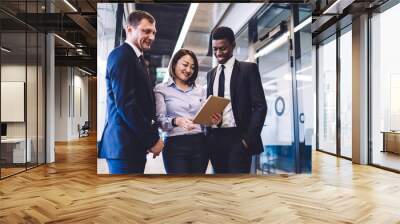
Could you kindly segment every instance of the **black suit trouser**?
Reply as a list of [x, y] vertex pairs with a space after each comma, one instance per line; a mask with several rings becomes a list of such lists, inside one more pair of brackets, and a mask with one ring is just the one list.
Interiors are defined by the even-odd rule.
[[206, 142], [204, 133], [198, 133], [200, 134], [184, 135], [168, 137], [165, 142], [165, 148], [163, 151], [163, 158], [164, 164], [167, 174], [205, 174], [207, 168], [208, 162], [208, 153], [206, 147]]
[[208, 133], [208, 147], [210, 151], [210, 159], [213, 166], [214, 172], [215, 174], [224, 173], [250, 173], [252, 154], [245, 147], [242, 142], [242, 136], [238, 128], [217, 128], [213, 129], [210, 129]]

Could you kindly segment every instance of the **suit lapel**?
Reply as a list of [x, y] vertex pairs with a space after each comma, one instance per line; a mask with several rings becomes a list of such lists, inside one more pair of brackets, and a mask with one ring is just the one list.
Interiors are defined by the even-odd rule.
[[214, 95], [213, 90], [214, 82], [216, 75], [217, 67], [215, 67], [211, 72], [210, 83], [209, 81], [208, 90], [209, 95]]
[[236, 91], [237, 82], [239, 74], [239, 63], [236, 59], [235, 61], [232, 72], [231, 76], [230, 87], [230, 93], [232, 105], [232, 109], [234, 105], [234, 100], [236, 95]]
[[140, 75], [145, 77], [143, 77], [146, 82], [147, 86], [147, 92], [149, 96], [151, 102], [150, 106], [151, 104], [152, 117], [155, 116], [155, 99], [150, 77], [146, 70], [146, 68], [144, 68], [140, 62], [138, 57], [137, 57], [136, 53], [133, 48], [126, 43], [124, 43], [125, 47], [129, 49], [129, 52], [131, 52], [132, 57], [136, 64], [136, 68], [135, 72], [141, 73], [136, 75], [140, 76]]

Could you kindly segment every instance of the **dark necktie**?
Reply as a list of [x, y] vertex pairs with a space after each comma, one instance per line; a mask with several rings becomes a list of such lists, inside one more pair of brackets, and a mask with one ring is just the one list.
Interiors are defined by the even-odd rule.
[[[223, 65], [221, 65], [221, 70], [219, 78], [218, 91], [218, 96], [220, 97], [224, 97], [224, 93], [225, 79], [224, 68], [226, 67]], [[216, 126], [221, 127], [222, 123], [222, 118], [221, 121], [221, 122]]]
[[220, 97], [224, 97], [224, 93], [225, 79], [224, 70], [225, 66], [223, 65], [221, 65], [221, 70], [219, 78], [218, 91], [218, 96]]
[[146, 79], [147, 79], [150, 85], [151, 86], [152, 86], [151, 82], [153, 81], [151, 80], [147, 65], [146, 63], [143, 55], [140, 55], [139, 57], [139, 61], [142, 66], [144, 70], [146, 75]]
[[145, 56], [141, 55], [139, 57], [139, 61], [143, 67], [146, 73], [147, 74], [148, 74], [147, 70], [147, 66], [145, 62], [144, 57]]
[[150, 92], [150, 94], [149, 92], [152, 101], [154, 102], [153, 89], [152, 91], [153, 87], [152, 81], [150, 75], [148, 71], [147, 64], [145, 62], [144, 56], [142, 55], [139, 56], [139, 61], [141, 65], [142, 65], [146, 75], [146, 80], [147, 80]]

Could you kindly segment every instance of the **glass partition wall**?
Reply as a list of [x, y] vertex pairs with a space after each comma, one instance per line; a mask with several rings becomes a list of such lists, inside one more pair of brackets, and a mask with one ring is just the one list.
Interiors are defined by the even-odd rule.
[[337, 80], [336, 63], [336, 37], [335, 35], [322, 42], [318, 47], [318, 122], [318, 131], [317, 135], [318, 145], [318, 149], [324, 151], [334, 154], [336, 154], [337, 145], [337, 139], [336, 132], [337, 134], [336, 113], [336, 84]]
[[264, 146], [264, 150], [257, 159], [257, 172], [268, 173], [311, 173], [311, 148], [314, 131], [313, 118], [313, 97], [314, 83], [311, 66], [311, 10], [308, 5], [286, 5], [274, 4], [261, 13], [257, 18], [257, 26], [258, 40], [255, 44], [256, 57], [259, 68], [268, 110], [261, 136]]
[[[400, 34], [395, 28], [400, 18], [400, 4], [396, 1], [388, 1], [368, 13], [369, 31], [363, 35], [368, 35], [368, 83], [368, 164], [400, 173], [400, 102], [397, 97], [400, 93], [400, 68], [397, 55], [400, 50], [400, 45], [398, 41]], [[317, 51], [316, 55], [318, 84], [317, 106], [317, 150], [328, 152], [352, 160], [352, 55], [352, 26], [351, 24], [337, 31], [335, 35], [321, 42], [316, 45]], [[327, 84], [327, 79], [331, 79], [331, 85]], [[329, 72], [334, 74], [327, 76]]]
[[310, 5], [300, 5], [294, 10], [298, 12], [298, 16], [295, 16], [294, 24], [295, 56], [295, 73], [296, 79], [298, 112], [297, 113], [298, 123], [299, 155], [299, 159], [300, 163], [298, 168], [302, 173], [311, 171], [312, 154], [311, 156], [314, 135], [315, 99], [314, 95], [315, 91], [315, 78], [312, 72], [312, 37], [311, 28]]
[[352, 158], [352, 31], [352, 26], [350, 25], [341, 31], [340, 42], [340, 47], [339, 51], [340, 59], [339, 64], [340, 62], [340, 110], [340, 156], [347, 158]]
[[[23, 22], [27, 13], [37, 13], [43, 10], [44, 1], [2, 1], [0, 4], [0, 43], [1, 49], [0, 64], [1, 68], [0, 78], [1, 84], [0, 88], [1, 96], [0, 114], [1, 128], [0, 161], [0, 179], [4, 178], [37, 166], [41, 164], [45, 163], [45, 68], [45, 34]], [[8, 11], [12, 9], [16, 11]]]
[[397, 27], [398, 21], [400, 21], [400, 4], [397, 4], [392, 7], [373, 14], [370, 20], [371, 24], [371, 51], [370, 98], [370, 148], [370, 163], [380, 167], [400, 172], [400, 102], [398, 98], [400, 94], [400, 66], [398, 58], [398, 54], [400, 51], [400, 43], [399, 45], [400, 33], [393, 27]]
[[351, 24], [338, 31], [333, 35], [318, 43], [316, 47], [317, 51], [316, 57], [317, 65], [317, 122], [317, 139], [316, 144], [317, 150], [348, 159], [352, 159], [352, 29]]

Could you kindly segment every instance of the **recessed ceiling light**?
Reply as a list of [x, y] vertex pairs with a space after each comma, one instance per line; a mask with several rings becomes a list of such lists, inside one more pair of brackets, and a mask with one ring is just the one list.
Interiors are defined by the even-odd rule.
[[93, 75], [93, 74], [83, 69], [78, 67], [78, 71], [79, 70], [84, 73], [90, 76]]
[[10, 53], [12, 51], [4, 47], [1, 47], [1, 51], [3, 51], [7, 53]]
[[75, 45], [74, 45], [70, 42], [60, 36], [56, 34], [53, 35], [68, 45], [74, 48], [75, 48]]
[[69, 0], [64, 0], [64, 1], [73, 11], [78, 12], [78, 10], [69, 2], [67, 1]]

